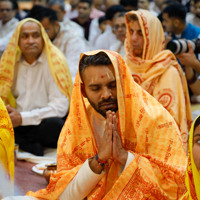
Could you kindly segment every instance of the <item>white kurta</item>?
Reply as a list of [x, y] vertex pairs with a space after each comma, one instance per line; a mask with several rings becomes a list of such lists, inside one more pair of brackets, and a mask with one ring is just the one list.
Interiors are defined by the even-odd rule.
[[52, 76], [49, 68], [47, 60], [45, 51], [43, 51], [41, 55], [33, 64], [29, 64], [22, 58], [16, 63], [15, 70], [14, 79], [12, 87], [12, 92], [16, 100], [16, 108], [20, 113], [22, 117], [22, 126], [29, 125], [36, 125], [40, 124], [43, 119], [51, 117], [60, 117], [60, 118], [65, 116], [68, 110], [69, 106], [69, 101], [67, 97], [63, 94], [62, 94]]
[[56, 46], [62, 51], [65, 56], [67, 60], [72, 78], [72, 79], [74, 83], [75, 78], [77, 73], [80, 56], [80, 55], [82, 52], [86, 52], [90, 50], [89, 44], [84, 38], [70, 32], [68, 30], [63, 24], [64, 23], [59, 23], [60, 25], [60, 30], [58, 34], [52, 43]]
[[5, 49], [15, 29], [18, 23], [18, 20], [15, 18], [13, 18], [5, 24], [3, 25], [1, 20], [0, 22], [0, 57], [1, 55]]

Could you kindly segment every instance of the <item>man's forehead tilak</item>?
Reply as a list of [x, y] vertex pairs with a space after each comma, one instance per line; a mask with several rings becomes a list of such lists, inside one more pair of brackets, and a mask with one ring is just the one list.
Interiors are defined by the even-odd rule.
[[101, 80], [106, 80], [111, 79], [109, 80], [113, 81], [115, 80], [115, 76], [114, 72], [113, 74], [114, 70], [113, 71], [109, 68], [107, 69], [110, 70], [105, 73], [103, 71], [99, 73], [96, 73], [95, 76], [91, 77], [90, 82], [89, 84], [93, 84], [96, 83]]

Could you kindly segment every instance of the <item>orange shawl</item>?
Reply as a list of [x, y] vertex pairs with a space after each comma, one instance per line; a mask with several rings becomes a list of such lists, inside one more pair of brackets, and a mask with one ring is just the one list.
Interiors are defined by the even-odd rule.
[[15, 100], [12, 94], [11, 93], [11, 88], [13, 81], [14, 72], [15, 66], [16, 61], [20, 58], [21, 54], [21, 51], [18, 45], [20, 32], [22, 25], [28, 21], [30, 21], [34, 22], [40, 26], [41, 32], [42, 37], [44, 41], [44, 46], [50, 70], [53, 78], [61, 92], [70, 100], [72, 88], [72, 81], [71, 76], [66, 59], [59, 49], [52, 44], [40, 22], [31, 18], [27, 18], [23, 20], [17, 25], [17, 26], [13, 35], [10, 41], [1, 58], [0, 65], [0, 95], [5, 103], [8, 104], [8, 103], [13, 107], [15, 107]]
[[[150, 94], [154, 97], [164, 106], [174, 118], [178, 126], [182, 136], [182, 140], [186, 149], [188, 139], [188, 133], [191, 125], [192, 119], [189, 95], [188, 91], [187, 82], [182, 70], [175, 57], [169, 50], [164, 50], [164, 34], [162, 26], [159, 20], [152, 14], [148, 11], [142, 10], [132, 11], [127, 13], [126, 16], [127, 34], [125, 44], [126, 53], [125, 60], [132, 73], [134, 80], [144, 89]], [[144, 42], [143, 53], [142, 58], [136, 57], [134, 55], [131, 39], [130, 24], [129, 19], [131, 15], [137, 16], [142, 32], [144, 38]]]
[[[140, 200], [149, 198], [158, 199], [177, 199], [182, 195], [185, 190], [184, 181], [185, 167], [187, 162], [185, 152], [182, 146], [180, 132], [174, 120], [168, 112], [150, 95], [134, 82], [130, 73], [124, 61], [118, 53], [104, 50], [87, 52], [86, 55], [93, 55], [102, 51], [106, 53], [112, 62], [114, 67], [117, 86], [118, 109], [119, 115], [118, 123], [119, 125], [118, 129], [122, 142], [124, 148], [135, 155], [134, 159], [118, 178], [120, 164], [114, 160], [110, 160], [109, 165], [104, 176], [92, 191], [88, 194], [87, 199], [92, 200], [98, 200], [102, 199], [106, 200], [117, 199], [135, 199]], [[78, 72], [72, 93], [72, 99], [70, 107], [70, 112], [60, 135], [57, 152], [57, 173], [51, 176], [50, 182], [46, 189], [43, 189], [35, 193], [31, 192], [27, 194], [38, 198], [52, 200], [58, 199], [60, 195], [65, 189], [68, 184], [74, 177], [86, 159], [95, 155], [98, 149], [92, 130], [87, 111], [91, 105], [87, 107], [81, 92], [81, 80]]]
[[14, 184], [14, 133], [11, 121], [10, 120], [8, 113], [3, 102], [0, 97], [0, 164], [3, 164], [3, 166], [8, 174], [8, 176]]

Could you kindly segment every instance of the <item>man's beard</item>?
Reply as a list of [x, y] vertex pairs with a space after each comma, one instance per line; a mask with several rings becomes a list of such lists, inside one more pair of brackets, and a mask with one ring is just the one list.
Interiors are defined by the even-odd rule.
[[[117, 112], [118, 108], [117, 99], [114, 99], [110, 97], [110, 98], [106, 100], [102, 100], [102, 101], [97, 104], [99, 105], [97, 105], [88, 99], [88, 100], [93, 108], [100, 114], [105, 118], [106, 118], [106, 112], [109, 110], [114, 111], [112, 112]], [[109, 109], [101, 110], [100, 107], [104, 104], [106, 103], [111, 103], [116, 104], [116, 107], [112, 109], [109, 108]]]

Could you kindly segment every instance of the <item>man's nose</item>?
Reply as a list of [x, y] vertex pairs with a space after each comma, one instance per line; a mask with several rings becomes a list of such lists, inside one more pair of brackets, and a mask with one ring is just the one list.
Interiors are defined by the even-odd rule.
[[104, 88], [102, 94], [102, 99], [109, 99], [112, 95], [111, 90], [108, 88]]
[[34, 41], [33, 37], [31, 35], [28, 39], [29, 44], [30, 43], [33, 43]]

